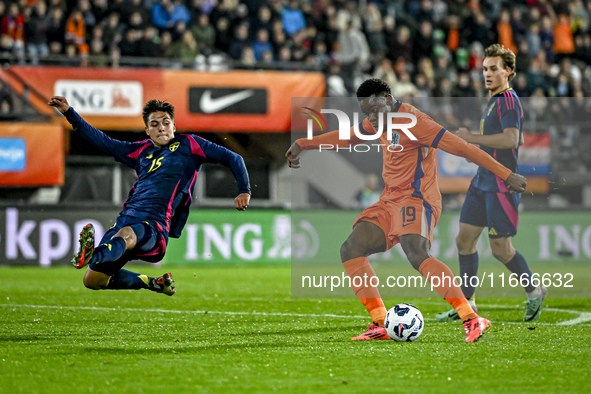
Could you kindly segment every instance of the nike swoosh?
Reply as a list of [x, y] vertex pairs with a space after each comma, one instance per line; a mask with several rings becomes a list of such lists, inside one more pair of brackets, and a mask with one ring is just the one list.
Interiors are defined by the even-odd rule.
[[407, 223], [402, 225], [402, 227], [405, 227], [414, 223], [415, 222], [410, 222], [412, 223]]
[[246, 99], [254, 95], [254, 90], [250, 89], [234, 93], [224, 96], [216, 98], [211, 98], [211, 90], [206, 90], [203, 94], [200, 100], [200, 106], [203, 113], [211, 114], [219, 111], [230, 106]]

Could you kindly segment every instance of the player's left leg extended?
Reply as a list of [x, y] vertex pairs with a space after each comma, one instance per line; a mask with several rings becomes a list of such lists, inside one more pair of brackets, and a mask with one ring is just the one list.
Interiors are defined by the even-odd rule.
[[486, 198], [486, 204], [491, 250], [494, 257], [503, 263], [517, 278], [523, 286], [526, 292], [528, 300], [523, 321], [530, 321], [537, 320], [540, 316], [543, 302], [547, 293], [546, 287], [540, 286], [532, 286], [532, 273], [523, 255], [514, 249], [512, 242], [512, 237], [516, 235], [519, 217], [518, 214], [518, 208], [520, 200], [520, 195], [516, 193], [498, 193], [488, 192]]
[[[457, 312], [464, 325], [465, 335], [466, 342], [474, 342], [478, 340], [490, 326], [490, 322], [486, 319], [481, 317], [476, 314], [464, 296], [461, 288], [457, 287], [452, 284], [454, 275], [449, 267], [429, 254], [430, 248], [430, 240], [418, 234], [407, 234], [400, 236], [400, 242], [401, 246], [412, 266], [424, 276], [429, 279], [440, 296], [444, 298]], [[438, 278], [437, 287], [434, 282], [434, 278]]]
[[494, 257], [503, 263], [520, 282], [523, 286], [526, 292], [528, 300], [526, 304], [526, 308], [523, 321], [535, 321], [540, 317], [543, 303], [547, 293], [547, 289], [540, 285], [536, 287], [532, 285], [532, 273], [523, 255], [512, 246], [512, 237], [500, 237], [498, 238], [490, 238], [491, 249]]

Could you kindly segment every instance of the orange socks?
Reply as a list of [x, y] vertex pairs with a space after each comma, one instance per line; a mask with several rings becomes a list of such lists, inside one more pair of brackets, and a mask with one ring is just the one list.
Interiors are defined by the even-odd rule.
[[371, 316], [372, 320], [383, 328], [385, 316], [387, 312], [377, 288], [370, 286], [370, 279], [376, 276], [375, 272], [366, 257], [359, 257], [343, 262], [343, 265], [347, 274], [351, 280], [351, 286], [359, 299], [364, 305]]
[[437, 277], [439, 280], [438, 286], [433, 285], [439, 295], [445, 299], [457, 312], [462, 322], [478, 317], [464, 296], [461, 287], [457, 287], [452, 284], [454, 274], [447, 265], [446, 265], [432, 256], [424, 261], [419, 268], [419, 272], [433, 284], [433, 278]]

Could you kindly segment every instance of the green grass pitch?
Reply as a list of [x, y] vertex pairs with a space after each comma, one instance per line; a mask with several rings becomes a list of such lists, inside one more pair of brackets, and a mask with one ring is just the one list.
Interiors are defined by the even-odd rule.
[[[523, 299], [479, 299], [480, 312], [494, 323], [491, 329], [478, 343], [465, 344], [460, 323], [436, 323], [433, 316], [449, 307], [441, 299], [386, 299], [387, 307], [399, 302], [411, 302], [421, 310], [426, 320], [423, 335], [415, 343], [399, 343], [392, 341], [350, 341], [351, 337], [359, 334], [369, 322], [363, 307], [356, 299], [291, 299], [290, 294], [290, 267], [244, 267], [171, 267], [178, 293], [172, 297], [145, 291], [91, 291], [82, 286], [82, 272], [69, 268], [0, 268], [2, 287], [0, 294], [0, 393], [91, 393], [324, 392], [590, 392], [591, 320], [591, 299], [548, 298], [540, 320], [534, 323], [522, 323]], [[146, 266], [128, 267], [156, 276], [168, 269]]]

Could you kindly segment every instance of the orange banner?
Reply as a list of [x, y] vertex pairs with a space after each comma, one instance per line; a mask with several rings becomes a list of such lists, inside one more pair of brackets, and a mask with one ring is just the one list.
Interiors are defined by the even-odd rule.
[[23, 92], [27, 88], [33, 91], [31, 102], [40, 112], [48, 114], [55, 113], [45, 104], [50, 96], [59, 95], [67, 97], [71, 105], [91, 124], [99, 129], [112, 130], [143, 130], [145, 126], [141, 118], [141, 108], [150, 99], [166, 100], [175, 106], [176, 123], [178, 131], [270, 132], [285, 132], [290, 130], [292, 97], [322, 97], [325, 91], [325, 77], [319, 73], [299, 73], [264, 71], [240, 71], [213, 73], [184, 70], [116, 69], [11, 66], [6, 70], [0, 70], [0, 78], [18, 92]]
[[65, 162], [64, 153], [64, 131], [61, 126], [46, 124], [18, 123], [1, 123], [0, 128], [0, 186], [43, 186], [64, 185]]

